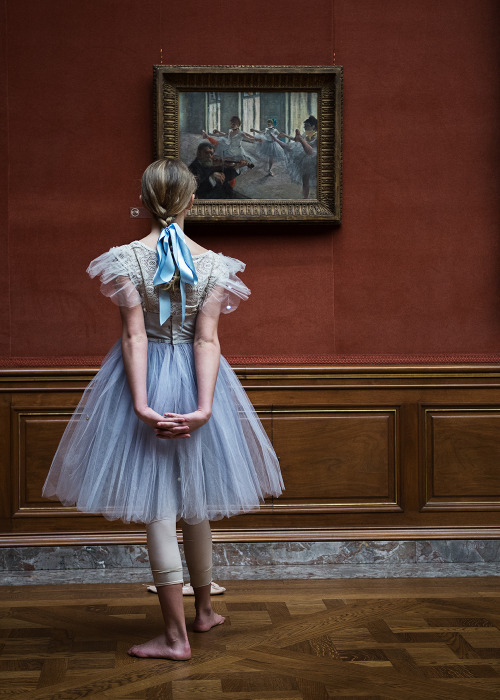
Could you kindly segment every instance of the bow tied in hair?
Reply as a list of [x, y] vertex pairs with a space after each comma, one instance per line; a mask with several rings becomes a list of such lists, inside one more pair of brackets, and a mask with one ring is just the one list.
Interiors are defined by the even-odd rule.
[[153, 281], [154, 285], [158, 287], [159, 295], [160, 325], [164, 324], [171, 314], [171, 306], [170, 293], [174, 287], [175, 281], [179, 280], [182, 308], [182, 327], [185, 319], [186, 293], [185, 284], [195, 285], [198, 280], [191, 254], [184, 240], [184, 235], [178, 224], [172, 223], [161, 231], [156, 247], [158, 264]]

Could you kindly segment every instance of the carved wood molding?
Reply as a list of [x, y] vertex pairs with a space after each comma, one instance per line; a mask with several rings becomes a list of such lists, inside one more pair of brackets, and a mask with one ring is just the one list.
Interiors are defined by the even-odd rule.
[[[222, 530], [212, 529], [213, 542], [331, 541], [370, 541], [441, 540], [500, 539], [500, 527], [453, 528], [410, 528], [304, 529], [295, 528], [285, 529]], [[42, 534], [36, 533], [25, 533], [0, 535], [0, 547], [54, 546], [117, 545], [146, 545], [146, 535], [145, 531], [107, 532], [75, 532]], [[179, 530], [178, 538], [182, 543], [182, 535]]]
[[[494, 366], [499, 367], [500, 361], [500, 353], [458, 353], [422, 355], [347, 355], [331, 354], [294, 356], [286, 355], [225, 355], [226, 359], [233, 367], [246, 366], [278, 369], [283, 366], [292, 367], [300, 367], [307, 366], [321, 370], [326, 367], [342, 368], [346, 370], [366, 367], [381, 368], [395, 367], [422, 369], [429, 367], [455, 368], [462, 367], [468, 368], [473, 366], [482, 367]], [[29, 370], [38, 369], [44, 370], [52, 368], [53, 370], [83, 368], [83, 372], [90, 368], [95, 372], [105, 356], [76, 356], [20, 356], [0, 357], [0, 371], [5, 370], [15, 372], [25, 369]]]
[[[240, 362], [232, 363], [232, 367], [240, 379], [281, 379], [285, 378], [302, 379], [342, 379], [346, 378], [367, 379], [388, 377], [425, 379], [430, 378], [500, 378], [500, 363], [416, 364], [350, 364], [334, 365], [330, 364], [312, 365], [305, 363], [300, 365], [283, 363], [275, 365], [244, 364]], [[72, 380], [77, 381], [89, 381], [98, 371], [97, 362], [95, 365], [79, 366], [34, 366], [0, 367], [0, 386], [11, 382]]]

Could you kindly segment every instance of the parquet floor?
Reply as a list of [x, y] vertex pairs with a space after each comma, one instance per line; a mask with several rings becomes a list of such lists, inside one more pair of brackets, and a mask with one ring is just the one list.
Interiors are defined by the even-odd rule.
[[[213, 599], [215, 609], [228, 617], [227, 623], [204, 634], [190, 633], [194, 659], [187, 662], [134, 659], [125, 654], [131, 643], [145, 640], [162, 631], [158, 599], [139, 584], [75, 585], [0, 587], [0, 697], [40, 699], [112, 698], [126, 700], [320, 700], [348, 698], [379, 699], [500, 699], [500, 578], [439, 579], [252, 581], [227, 581], [227, 593]], [[188, 619], [193, 619], [193, 598], [184, 598]]]

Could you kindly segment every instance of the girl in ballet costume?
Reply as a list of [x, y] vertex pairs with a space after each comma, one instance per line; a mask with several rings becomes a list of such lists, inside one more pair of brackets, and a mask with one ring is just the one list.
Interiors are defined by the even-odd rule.
[[183, 234], [184, 218], [193, 204], [196, 180], [181, 160], [165, 159], [150, 164], [142, 177], [142, 201], [153, 217], [151, 232], [143, 239], [113, 248], [91, 262], [87, 272], [92, 277], [100, 276], [102, 293], [119, 306], [123, 328], [121, 339], [113, 346], [85, 393], [61, 440], [43, 490], [44, 497], [56, 496], [66, 505], [76, 505], [80, 511], [103, 514], [106, 518], [146, 523], [149, 558], [164, 620], [164, 633], [150, 641], [130, 647], [129, 655], [183, 660], [191, 658], [182, 597], [183, 576], [175, 523], [181, 521], [185, 555], [194, 591], [196, 615], [192, 630], [203, 633], [225, 621], [210, 607], [212, 548], [209, 521], [256, 509], [266, 494], [278, 496], [283, 486], [278, 461], [269, 440], [238, 379], [220, 353], [217, 329], [220, 313], [230, 313], [250, 292], [238, 276], [245, 264], [203, 248]]
[[281, 134], [277, 128], [277, 121], [275, 118], [267, 119], [267, 127], [263, 130], [249, 129], [254, 134], [260, 135], [254, 137], [258, 140], [257, 151], [258, 155], [268, 164], [268, 175], [273, 176], [274, 174], [272, 170], [274, 161], [284, 160], [284, 151], [272, 138], [273, 134], [276, 138]]
[[304, 199], [309, 198], [310, 186], [316, 184], [317, 180], [317, 119], [311, 115], [304, 121], [304, 132], [301, 134], [297, 128], [293, 137], [280, 132], [280, 137], [289, 139], [289, 143], [283, 143], [272, 133], [272, 138], [275, 144], [279, 145], [286, 153], [288, 171], [290, 176], [293, 181], [302, 184], [302, 194]]
[[202, 136], [215, 146], [215, 155], [231, 161], [238, 162], [244, 161], [249, 170], [254, 167], [254, 162], [243, 144], [248, 143], [257, 143], [256, 139], [251, 135], [241, 130], [241, 120], [237, 115], [230, 118], [230, 127], [227, 133], [214, 129], [213, 136], [202, 130]]

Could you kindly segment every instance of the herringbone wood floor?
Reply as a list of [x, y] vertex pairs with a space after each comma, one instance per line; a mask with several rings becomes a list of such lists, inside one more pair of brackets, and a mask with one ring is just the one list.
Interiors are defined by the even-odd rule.
[[[189, 633], [194, 657], [188, 662], [135, 659], [125, 653], [131, 643], [142, 641], [162, 631], [158, 599], [139, 584], [75, 585], [0, 587], [0, 696], [11, 698], [46, 698], [66, 700], [85, 697], [130, 700], [277, 700], [363, 698], [474, 700], [500, 698], [500, 579], [491, 578], [463, 579], [320, 580], [226, 582], [227, 593], [213, 599], [215, 609], [228, 617], [227, 623], [204, 634]], [[184, 599], [188, 619], [193, 619], [193, 598]]]

